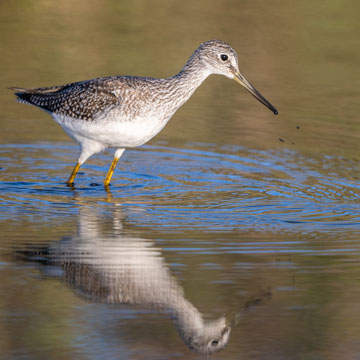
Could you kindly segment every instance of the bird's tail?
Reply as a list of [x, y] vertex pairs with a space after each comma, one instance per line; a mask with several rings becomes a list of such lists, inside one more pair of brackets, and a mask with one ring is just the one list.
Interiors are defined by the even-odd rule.
[[34, 94], [34, 89], [28, 89], [16, 87], [9, 87], [8, 89], [13, 91], [15, 92], [16, 100], [21, 103], [30, 104], [32, 105], [33, 103], [30, 98], [31, 98], [31, 95]]
[[25, 92], [31, 92], [31, 89], [27, 89], [18, 87], [8, 87], [8, 89], [13, 91], [18, 92], [24, 93]]
[[46, 99], [48, 95], [56, 92], [65, 86], [54, 86], [52, 87], [48, 87], [28, 89], [24, 88], [16, 87], [9, 87], [8, 89], [14, 91], [18, 102], [28, 104], [34, 105], [42, 108], [46, 110], [44, 106], [46, 103]]

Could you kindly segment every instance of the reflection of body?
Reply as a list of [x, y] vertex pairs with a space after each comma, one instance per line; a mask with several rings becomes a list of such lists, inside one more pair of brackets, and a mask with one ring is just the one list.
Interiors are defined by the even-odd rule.
[[48, 249], [48, 255], [52, 264], [63, 266], [65, 280], [76, 290], [90, 300], [114, 304], [118, 303], [145, 306], [162, 311], [169, 312], [181, 337], [189, 347], [202, 353], [207, 354], [220, 350], [228, 343], [230, 331], [230, 325], [223, 316], [215, 321], [205, 321], [200, 313], [184, 296], [182, 289], [171, 275], [159, 249], [155, 247], [152, 241], [124, 235], [121, 230], [121, 221], [114, 226], [116, 235], [105, 236], [100, 233], [100, 223], [91, 213], [83, 212], [80, 217], [78, 235], [55, 244]]
[[221, 348], [228, 342], [230, 330], [223, 317], [213, 322], [204, 322], [200, 312], [184, 297], [182, 289], [171, 275], [158, 249], [154, 248], [152, 242], [137, 238], [126, 237], [102, 238], [79, 238], [75, 237], [64, 243], [54, 251], [55, 259], [64, 267], [64, 275], [67, 281], [84, 296], [91, 300], [107, 303], [117, 304], [116, 303], [145, 306], [163, 311], [170, 312], [179, 333], [188, 346], [202, 352], [208, 353]]

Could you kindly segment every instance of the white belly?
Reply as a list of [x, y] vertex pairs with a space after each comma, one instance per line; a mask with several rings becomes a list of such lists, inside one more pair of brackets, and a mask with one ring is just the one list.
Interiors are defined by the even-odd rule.
[[160, 132], [166, 124], [168, 120], [162, 121], [155, 117], [148, 117], [145, 119], [137, 119], [122, 121], [118, 121], [114, 118], [109, 120], [101, 119], [93, 121], [85, 121], [57, 115], [53, 114], [55, 121], [61, 125], [67, 134], [82, 146], [89, 142], [99, 143], [104, 148], [108, 147], [119, 148], [124, 148], [135, 147], [144, 144]]

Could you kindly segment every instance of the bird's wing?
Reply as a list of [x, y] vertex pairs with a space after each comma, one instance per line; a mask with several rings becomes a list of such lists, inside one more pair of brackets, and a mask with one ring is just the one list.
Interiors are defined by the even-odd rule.
[[89, 121], [93, 120], [100, 114], [108, 111], [114, 107], [120, 105], [121, 98], [115, 94], [122, 92], [118, 91], [128, 86], [127, 81], [123, 81], [120, 77], [114, 77], [112, 78], [101, 78], [59, 86], [30, 89], [26, 89], [14, 87], [9, 89], [14, 90], [19, 102], [33, 105], [51, 113], [59, 114], [71, 117], [76, 119], [80, 119]]

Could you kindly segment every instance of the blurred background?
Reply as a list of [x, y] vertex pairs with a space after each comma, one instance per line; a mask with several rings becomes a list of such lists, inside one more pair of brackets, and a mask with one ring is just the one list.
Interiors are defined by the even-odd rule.
[[[47, 251], [38, 256], [18, 256], [29, 249], [55, 247], [65, 238], [75, 238], [83, 218], [83, 209], [92, 210], [105, 229], [95, 231], [90, 218], [84, 225], [91, 237], [106, 239], [96, 243], [95, 254], [103, 248], [133, 237], [150, 242], [161, 254], [163, 265], [183, 290], [186, 298], [207, 318], [214, 319], [239, 310], [249, 297], [271, 286], [273, 299], [253, 311], [231, 331], [228, 347], [213, 358], [232, 359], [356, 359], [360, 351], [359, 273], [360, 237], [359, 177], [360, 123], [360, 80], [359, 63], [360, 3], [354, 0], [298, 1], [226, 0], [222, 1], [68, 0], [1, 0], [0, 5], [0, 192], [1, 239], [0, 244], [0, 351], [6, 359], [149, 359], [202, 358], [185, 347], [168, 316], [144, 305], [100, 304], [92, 298], [79, 296], [79, 290], [64, 274], [62, 259], [55, 257], [56, 275], [43, 270]], [[129, 75], [168, 77], [177, 73], [200, 43], [213, 38], [224, 40], [238, 51], [240, 72], [280, 111], [276, 117], [235, 82], [220, 76], [211, 76], [175, 115], [163, 131], [143, 148], [127, 150], [118, 165], [110, 194], [101, 185], [111, 160], [111, 151], [94, 156], [84, 166], [74, 190], [63, 185], [77, 159], [78, 148], [46, 113], [35, 108], [16, 103], [9, 86], [38, 87], [57, 85], [109, 75]], [[122, 213], [116, 225], [112, 222], [117, 208]], [[107, 258], [99, 258], [98, 262], [106, 264]]]

